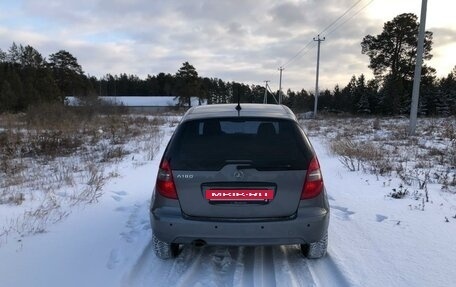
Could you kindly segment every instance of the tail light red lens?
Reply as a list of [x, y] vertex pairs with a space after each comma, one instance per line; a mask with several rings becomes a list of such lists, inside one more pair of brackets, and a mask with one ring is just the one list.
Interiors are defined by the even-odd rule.
[[168, 160], [164, 159], [163, 159], [160, 165], [157, 177], [156, 186], [156, 191], [157, 191], [163, 196], [167, 198], [173, 199], [177, 199], [177, 194], [175, 184], [173, 178], [171, 169]]
[[307, 170], [306, 178], [302, 190], [301, 199], [308, 199], [313, 198], [319, 195], [323, 189], [324, 185], [319, 163], [317, 158], [315, 156], [311, 161]]

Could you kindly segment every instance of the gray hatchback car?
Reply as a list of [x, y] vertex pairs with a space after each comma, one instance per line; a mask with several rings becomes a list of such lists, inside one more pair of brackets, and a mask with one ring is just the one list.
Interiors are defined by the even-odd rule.
[[329, 207], [319, 163], [312, 146], [292, 111], [283, 105], [252, 104], [222, 104], [193, 107], [186, 112], [169, 142], [160, 164], [155, 189], [151, 200], [150, 215], [153, 232], [153, 245], [157, 257], [165, 259], [177, 256], [181, 244], [235, 245], [283, 245], [300, 244], [303, 255], [309, 258], [319, 258], [325, 255], [328, 241]]

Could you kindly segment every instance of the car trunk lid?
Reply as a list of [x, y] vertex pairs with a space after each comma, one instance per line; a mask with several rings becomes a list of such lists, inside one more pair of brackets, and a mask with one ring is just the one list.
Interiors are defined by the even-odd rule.
[[217, 218], [252, 218], [290, 217], [296, 212], [300, 200], [302, 188], [306, 172], [301, 170], [261, 171], [250, 169], [239, 170], [237, 165], [227, 165], [219, 171], [202, 171], [192, 172], [190, 176], [188, 171], [173, 171], [176, 187], [181, 208], [184, 214], [194, 217]]

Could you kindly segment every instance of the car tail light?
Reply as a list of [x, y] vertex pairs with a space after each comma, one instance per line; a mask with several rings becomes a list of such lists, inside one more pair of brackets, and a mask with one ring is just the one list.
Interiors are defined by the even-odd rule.
[[157, 177], [156, 186], [156, 190], [163, 196], [167, 198], [173, 199], [177, 199], [177, 194], [176, 189], [171, 170], [168, 160], [164, 159], [163, 159], [160, 165]]
[[308, 199], [313, 198], [319, 195], [323, 189], [324, 185], [319, 163], [317, 158], [313, 157], [308, 167], [305, 181], [302, 190], [301, 199]]

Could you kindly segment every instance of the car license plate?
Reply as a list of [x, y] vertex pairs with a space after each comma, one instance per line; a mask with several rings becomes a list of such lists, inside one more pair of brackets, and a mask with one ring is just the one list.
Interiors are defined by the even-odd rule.
[[207, 200], [214, 201], [259, 201], [272, 200], [274, 197], [274, 190], [270, 189], [207, 189], [205, 192], [205, 196]]

